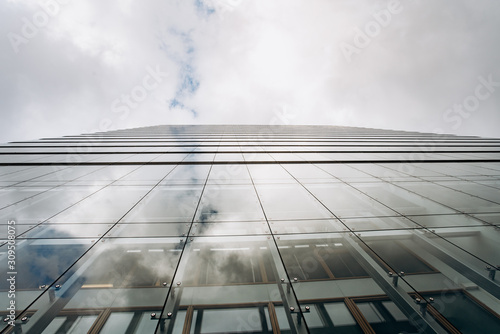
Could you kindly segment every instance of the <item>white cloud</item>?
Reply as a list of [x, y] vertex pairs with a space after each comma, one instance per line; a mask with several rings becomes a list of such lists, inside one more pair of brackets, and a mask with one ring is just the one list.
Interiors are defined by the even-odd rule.
[[[447, 109], [461, 103], [475, 91], [480, 75], [500, 82], [498, 37], [500, 33], [500, 4], [494, 0], [477, 2], [442, 0], [405, 1], [400, 4], [401, 10], [392, 14], [386, 26], [380, 26], [367, 47], [359, 48], [348, 62], [340, 47], [341, 43], [355, 45], [356, 31], [365, 31], [375, 20], [374, 13], [388, 9], [390, 1], [264, 0], [123, 1], [118, 4], [99, 1], [73, 1], [59, 5], [58, 12], [40, 25], [34, 37], [23, 36], [23, 25], [43, 17], [43, 8], [34, 1], [11, 1], [0, 5], [0, 34], [4, 37], [0, 43], [0, 103], [2, 142], [101, 130], [158, 124], [191, 123], [270, 123], [284, 107], [293, 116], [288, 121], [297, 124], [333, 124], [425, 131], [441, 128], [444, 132], [498, 137], [500, 87], [465, 117], [449, 111], [454, 120], [444, 117]], [[126, 115], [113, 109], [113, 102], [140, 92], [149, 66], [170, 73], [153, 89], [144, 89], [148, 96], [132, 100]], [[24, 39], [17, 54], [12, 45], [12, 33]], [[57, 0], [41, 0], [46, 5]], [[456, 117], [462, 117], [459, 126]]]

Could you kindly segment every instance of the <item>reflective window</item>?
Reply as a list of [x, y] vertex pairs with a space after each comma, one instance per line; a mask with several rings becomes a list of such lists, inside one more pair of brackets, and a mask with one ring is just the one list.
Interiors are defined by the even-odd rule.
[[323, 203], [338, 217], [342, 218], [353, 217], [392, 216], [398, 215], [397, 213], [389, 208], [371, 199], [359, 191], [345, 184], [332, 183], [327, 185], [308, 184], [307, 188]]
[[264, 220], [264, 215], [253, 185], [212, 185], [210, 184], [205, 187], [200, 204], [196, 213], [196, 221], [201, 222], [225, 221], [260, 220]]
[[443, 318], [439, 314], [445, 317], [446, 321], [451, 323], [451, 327], [447, 322], [444, 326], [458, 329], [462, 333], [477, 333], [479, 329], [483, 333], [495, 333], [500, 332], [500, 319], [497, 314], [480, 303], [466, 292], [460, 291], [444, 291], [438, 294], [423, 294], [427, 298], [431, 297], [435, 299], [431, 306], [430, 311], [438, 320]]
[[178, 165], [161, 183], [162, 185], [189, 184], [204, 184], [207, 178], [210, 169], [210, 165]]
[[378, 300], [374, 301], [370, 301], [356, 302], [356, 306], [360, 311], [362, 315], [370, 325], [376, 333], [384, 333], [388, 334], [395, 333], [415, 333], [419, 331], [409, 320], [407, 316], [396, 306], [394, 302], [386, 300]]
[[52, 218], [50, 222], [73, 223], [71, 222], [79, 223], [84, 222], [99, 223], [116, 222], [128, 212], [150, 189], [150, 187], [119, 187], [109, 186], [95, 193], [91, 196], [86, 198]]
[[367, 277], [368, 275], [341, 241], [337, 242], [333, 242], [328, 240], [318, 239], [311, 241], [306, 239], [297, 241], [286, 241], [278, 242], [278, 247], [284, 263], [289, 275], [300, 280], [329, 279], [337, 279], [357, 277]]
[[272, 220], [298, 219], [331, 218], [334, 216], [327, 210], [309, 193], [299, 184], [285, 185], [255, 185], [267, 218], [267, 219]]
[[378, 263], [389, 271], [394, 270], [398, 273], [402, 271], [406, 274], [414, 274], [431, 272], [435, 272], [436, 270], [428, 264], [409, 248], [404, 245], [405, 241], [384, 240], [382, 241], [368, 241], [366, 244], [373, 253], [374, 258]]
[[261, 308], [255, 307], [253, 308], [244, 307], [240, 308], [200, 309], [193, 318], [191, 329], [196, 333], [212, 334], [219, 333], [239, 333], [243, 332], [248, 333], [273, 333], [269, 320], [269, 315], [266, 308], [262, 307]]
[[[165, 300], [184, 244], [179, 238], [131, 238], [102, 240], [81, 258], [72, 269], [64, 274], [53, 287], [45, 291], [32, 307], [30, 320], [23, 325], [23, 330], [28, 331], [32, 328], [38, 331], [46, 330], [50, 332], [59, 333], [61, 328], [86, 328], [84, 333], [92, 326], [100, 326], [109, 321], [109, 325], [100, 332], [108, 333], [107, 328], [125, 328], [133, 333], [143, 333], [157, 327], [159, 314]], [[151, 319], [151, 312], [158, 312], [158, 317]]]
[[194, 215], [202, 190], [202, 185], [191, 185], [189, 186], [158, 186], [149, 193], [135, 206], [129, 211], [122, 221], [125, 222], [190, 222]]
[[246, 283], [261, 283], [272, 282], [276, 280], [270, 253], [267, 242], [235, 242], [228, 238], [222, 239], [208, 239], [214, 242], [204, 242], [206, 239], [196, 239], [199, 241], [194, 244], [190, 254], [190, 261], [186, 270], [184, 284], [197, 286], [202, 285], [222, 285]]

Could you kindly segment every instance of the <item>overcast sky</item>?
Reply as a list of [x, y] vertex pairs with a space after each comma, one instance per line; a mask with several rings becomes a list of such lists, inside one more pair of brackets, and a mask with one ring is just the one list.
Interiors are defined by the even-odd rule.
[[39, 1], [7, 0], [0, 3], [0, 114], [0, 142], [24, 140], [160, 124], [326, 124], [500, 137], [500, 2], [496, 0], [425, 0], [393, 1], [353, 0], [129, 0], [111, 1], [43, 0]]

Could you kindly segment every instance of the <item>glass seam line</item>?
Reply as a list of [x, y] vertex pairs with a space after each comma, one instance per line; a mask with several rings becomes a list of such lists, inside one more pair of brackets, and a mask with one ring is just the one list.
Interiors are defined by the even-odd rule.
[[[177, 262], [176, 267], [172, 275], [172, 281], [166, 295], [165, 300], [160, 313], [159, 320], [157, 323], [155, 330], [155, 333], [157, 333], [159, 329], [161, 320], [163, 319], [163, 315], [165, 311], [166, 306], [172, 290], [179, 266], [182, 260], [186, 246], [189, 241], [190, 235], [198, 209], [201, 203], [202, 198], [212, 170], [212, 165], [211, 165], [206, 178], [195, 209], [191, 221], [190, 226], [186, 235], [185, 241]], [[188, 155], [185, 156], [183, 160], [187, 158]], [[216, 153], [213, 158], [215, 161]], [[195, 148], [190, 152], [192, 152], [197, 148]]]

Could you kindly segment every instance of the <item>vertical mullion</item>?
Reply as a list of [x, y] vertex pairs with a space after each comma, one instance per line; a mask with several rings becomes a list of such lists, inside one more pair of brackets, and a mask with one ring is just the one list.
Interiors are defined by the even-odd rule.
[[359, 325], [363, 331], [364, 334], [375, 334], [375, 332], [362, 313], [353, 301], [349, 298], [345, 298], [344, 301], [345, 304]]

